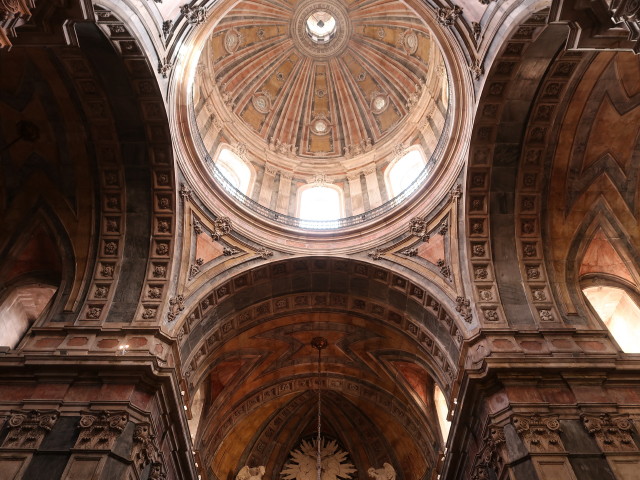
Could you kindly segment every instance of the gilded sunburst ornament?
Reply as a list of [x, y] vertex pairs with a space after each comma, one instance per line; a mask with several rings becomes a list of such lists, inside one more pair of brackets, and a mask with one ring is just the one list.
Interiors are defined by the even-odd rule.
[[[299, 449], [295, 449], [290, 452], [291, 457], [290, 461], [281, 472], [283, 480], [315, 480], [317, 477], [317, 439], [310, 442], [305, 440], [302, 441]], [[335, 440], [328, 441], [325, 439], [321, 439], [321, 480], [351, 479], [353, 474], [357, 471], [352, 464], [347, 462], [348, 453], [340, 449]]]

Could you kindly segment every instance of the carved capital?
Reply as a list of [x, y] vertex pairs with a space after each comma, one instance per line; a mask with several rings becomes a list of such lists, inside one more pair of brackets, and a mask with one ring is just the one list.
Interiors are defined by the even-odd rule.
[[514, 415], [511, 421], [517, 432], [521, 437], [529, 451], [534, 453], [564, 452], [564, 448], [561, 440], [559, 436], [560, 426], [557, 416], [544, 416], [536, 415], [530, 416]]
[[603, 452], [619, 452], [638, 451], [638, 447], [633, 440], [631, 434], [633, 426], [633, 422], [628, 415], [591, 414], [582, 414], [581, 417], [583, 424], [588, 433], [595, 437], [596, 441]]
[[8, 421], [9, 430], [5, 439], [2, 444], [2, 448], [24, 449], [38, 449], [45, 436], [53, 427], [59, 415], [58, 411], [34, 411], [13, 411]]
[[82, 449], [91, 449], [110, 450], [114, 447], [115, 442], [126, 426], [129, 418], [127, 412], [115, 412], [102, 411], [98, 412], [83, 412], [79, 425], [80, 434], [73, 448]]
[[136, 425], [133, 437], [132, 456], [133, 461], [139, 469], [143, 469], [147, 464], [154, 463], [158, 460], [158, 448], [155, 442], [155, 436], [152, 431], [152, 427], [149, 423], [146, 422]]
[[486, 430], [483, 439], [482, 445], [474, 461], [474, 465], [471, 474], [471, 480], [488, 480], [493, 477], [488, 473], [491, 471], [495, 472], [496, 476], [500, 477], [499, 473], [502, 469], [505, 462], [504, 455], [502, 451], [502, 446], [505, 442], [504, 432], [502, 427], [495, 425], [489, 425]]

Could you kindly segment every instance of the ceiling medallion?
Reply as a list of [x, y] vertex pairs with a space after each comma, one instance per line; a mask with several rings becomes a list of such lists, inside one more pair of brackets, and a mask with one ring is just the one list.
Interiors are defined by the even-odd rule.
[[224, 47], [226, 51], [230, 54], [234, 53], [239, 47], [242, 40], [242, 36], [239, 31], [234, 28], [227, 31], [224, 37]]
[[290, 24], [290, 34], [294, 43], [301, 52], [313, 58], [325, 58], [338, 55], [346, 48], [352, 33], [351, 23], [346, 6], [339, 0], [302, 0], [297, 6]]
[[268, 93], [262, 92], [256, 92], [252, 98], [252, 103], [256, 111], [262, 114], [267, 114], [271, 109], [271, 99]]
[[399, 39], [399, 42], [406, 54], [412, 55], [417, 51], [418, 45], [418, 36], [413, 30], [409, 29], [402, 33]]
[[314, 115], [310, 124], [310, 128], [313, 134], [321, 136], [328, 134], [332, 125], [329, 119], [325, 113], [312, 114]]
[[389, 101], [388, 95], [381, 92], [373, 92], [371, 96], [371, 100], [370, 105], [371, 111], [375, 114], [380, 114], [384, 112], [387, 108], [390, 102]]

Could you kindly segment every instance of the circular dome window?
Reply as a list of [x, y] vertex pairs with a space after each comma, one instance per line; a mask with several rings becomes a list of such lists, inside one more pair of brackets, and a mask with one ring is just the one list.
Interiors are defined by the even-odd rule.
[[312, 13], [306, 20], [307, 32], [313, 42], [318, 43], [326, 43], [332, 39], [337, 29], [337, 23], [334, 17], [329, 13], [323, 10], [319, 10]]

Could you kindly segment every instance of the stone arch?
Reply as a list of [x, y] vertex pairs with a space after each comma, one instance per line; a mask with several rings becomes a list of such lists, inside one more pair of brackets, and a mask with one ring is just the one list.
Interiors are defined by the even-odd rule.
[[[329, 338], [331, 346], [325, 354], [327, 390], [333, 391], [335, 408], [328, 411], [329, 423], [347, 428], [347, 418], [340, 414], [337, 405], [356, 409], [354, 415], [363, 418], [387, 418], [387, 422], [370, 424], [368, 429], [379, 428], [383, 437], [390, 435], [390, 425], [396, 425], [407, 439], [419, 439], [406, 447], [418, 457], [414, 466], [399, 458], [405, 475], [423, 478], [436, 464], [437, 453], [442, 441], [436, 421], [434, 404], [423, 396], [436, 382], [450, 397], [455, 396], [463, 336], [460, 316], [421, 285], [379, 265], [331, 257], [302, 257], [259, 265], [208, 285], [178, 318], [177, 332], [187, 403], [202, 384], [208, 384], [206, 404], [196, 439], [196, 447], [207, 460], [223, 468], [216, 475], [237, 470], [243, 461], [268, 463], [271, 468], [281, 468], [285, 459], [281, 448], [278, 459], [270, 456], [265, 435], [270, 430], [269, 423], [297, 395], [313, 388], [316, 356], [309, 351], [309, 337], [318, 333]], [[379, 449], [359, 450], [356, 454], [361, 465], [394, 459], [393, 453], [383, 459], [384, 446]], [[287, 422], [303, 423], [295, 435], [304, 435], [306, 426], [312, 425], [311, 410], [295, 418], [287, 414]], [[300, 439], [287, 430], [277, 441], [292, 446]], [[249, 425], [256, 430], [250, 435], [242, 431]], [[235, 445], [233, 453], [225, 449], [228, 444]], [[389, 444], [404, 440], [389, 438]], [[370, 393], [355, 395], [356, 390]]]
[[[536, 148], [544, 141], [541, 130], [534, 132], [535, 124], [528, 130], [531, 120], [537, 121], [531, 114], [541, 87], [540, 80], [556, 61], [556, 74], [564, 56], [559, 52], [566, 38], [565, 27], [546, 24], [548, 10], [542, 10], [524, 19], [503, 46], [487, 76], [477, 110], [478, 118], [475, 124], [470, 147], [467, 176], [466, 215], [468, 237], [467, 246], [471, 279], [475, 287], [476, 309], [483, 324], [520, 327], [540, 323], [543, 316], [559, 320], [549, 297], [539, 306], [532, 306], [532, 290], [526, 278], [545, 281], [541, 265], [542, 251], [535, 238], [540, 233], [540, 199], [528, 193], [526, 188], [539, 195], [540, 173], [533, 175], [527, 171], [533, 160], [528, 155], [527, 145], [532, 142]], [[566, 54], [572, 68], [581, 58], [580, 54]], [[539, 156], [535, 166], [544, 167]], [[550, 119], [555, 118], [551, 109]], [[569, 74], [575, 71], [570, 67]], [[529, 92], [523, 97], [522, 92]]]

